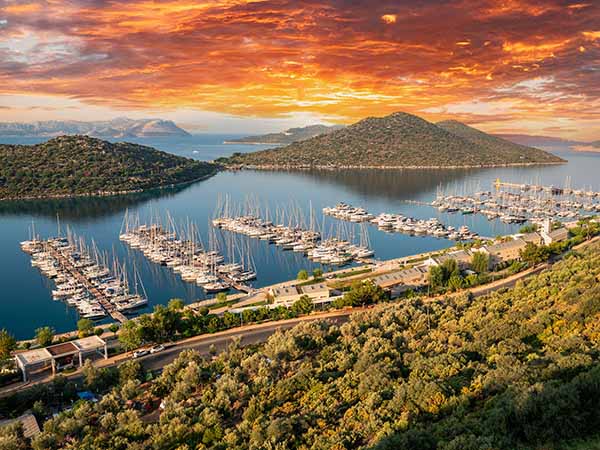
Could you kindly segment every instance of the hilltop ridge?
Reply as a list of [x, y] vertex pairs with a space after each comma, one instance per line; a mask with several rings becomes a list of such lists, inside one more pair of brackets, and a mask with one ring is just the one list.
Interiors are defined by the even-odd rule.
[[370, 117], [339, 130], [285, 146], [251, 153], [237, 154], [219, 161], [229, 165], [264, 168], [421, 168], [480, 167], [557, 163], [563, 163], [563, 159], [541, 150], [512, 143], [456, 122], [446, 122], [436, 125], [414, 115], [402, 112], [397, 112], [385, 117]]
[[0, 199], [40, 198], [83, 195], [104, 195], [149, 189], [190, 182], [208, 176], [216, 171], [217, 165], [181, 157], [145, 146], [123, 142], [113, 143], [86, 136], [75, 135], [57, 137], [38, 145], [0, 145]]

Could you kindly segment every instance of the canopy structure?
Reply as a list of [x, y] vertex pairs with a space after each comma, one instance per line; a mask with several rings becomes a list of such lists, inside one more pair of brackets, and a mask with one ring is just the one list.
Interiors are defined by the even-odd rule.
[[23, 381], [28, 381], [28, 372], [32, 370], [46, 368], [51, 365], [53, 375], [63, 367], [73, 365], [76, 358], [80, 368], [83, 364], [83, 359], [85, 355], [96, 352], [99, 353], [106, 359], [108, 358], [106, 342], [96, 335], [88, 337], [67, 342], [53, 345], [44, 348], [29, 350], [15, 354], [15, 360], [23, 375]]

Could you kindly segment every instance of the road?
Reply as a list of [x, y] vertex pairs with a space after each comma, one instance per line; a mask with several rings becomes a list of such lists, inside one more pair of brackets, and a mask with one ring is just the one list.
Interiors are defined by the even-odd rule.
[[[243, 345], [247, 345], [264, 342], [278, 330], [285, 330], [293, 327], [303, 322], [308, 322], [318, 320], [329, 320], [338, 324], [346, 322], [351, 314], [368, 309], [369, 308], [350, 308], [341, 310], [322, 313], [317, 313], [292, 319], [249, 325], [211, 334], [197, 336], [182, 340], [167, 346], [165, 350], [159, 353], [145, 356], [138, 359], [146, 369], [157, 370], [172, 362], [183, 350], [192, 349], [202, 354], [208, 354], [213, 344], [217, 352], [223, 351], [234, 339], [239, 338]], [[30, 375], [30, 382], [10, 385], [0, 389], [0, 397], [9, 395], [37, 384], [50, 382], [53, 378], [49, 371], [45, 371]], [[100, 368], [117, 366], [125, 361], [131, 359], [131, 353], [127, 352], [106, 359], [98, 359], [93, 363]], [[80, 377], [83, 370], [79, 369], [64, 376], [70, 379], [76, 379]]]
[[[243, 345], [248, 345], [263, 342], [278, 330], [285, 330], [293, 327], [303, 322], [326, 319], [338, 323], [346, 322], [351, 314], [369, 309], [367, 308], [354, 308], [317, 313], [293, 319], [244, 326], [212, 334], [193, 337], [183, 340], [169, 346], [162, 352], [140, 358], [143, 365], [146, 369], [157, 370], [172, 362], [183, 350], [192, 349], [204, 354], [208, 354], [213, 344], [217, 352], [223, 351], [236, 338], [240, 338]], [[429, 302], [445, 297], [470, 293], [475, 296], [481, 296], [501, 289], [513, 287], [520, 280], [524, 280], [552, 266], [552, 261], [537, 266], [511, 276], [488, 284], [449, 294], [424, 299]], [[49, 382], [53, 377], [46, 373], [35, 378], [30, 383], [21, 383], [0, 389], [0, 397], [6, 396], [35, 384]], [[131, 354], [127, 353], [114, 356], [106, 360], [98, 360], [95, 364], [99, 367], [114, 367], [131, 358]], [[578, 250], [600, 241], [600, 236], [573, 247], [574, 250]], [[66, 376], [72, 379], [81, 377], [81, 369]]]

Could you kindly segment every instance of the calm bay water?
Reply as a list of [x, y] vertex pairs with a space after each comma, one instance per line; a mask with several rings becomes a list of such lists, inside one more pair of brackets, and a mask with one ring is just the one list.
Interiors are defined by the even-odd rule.
[[[457, 193], [491, 189], [492, 182], [497, 178], [511, 181], [563, 185], [568, 175], [572, 178], [572, 186], [600, 190], [600, 154], [567, 152], [559, 154], [570, 161], [566, 165], [474, 170], [440, 170], [412, 171], [266, 172], [258, 171], [224, 172], [209, 179], [181, 189], [115, 198], [79, 199], [0, 203], [0, 328], [7, 328], [19, 338], [31, 337], [38, 326], [51, 325], [59, 332], [75, 329], [77, 313], [62, 302], [53, 301], [50, 294], [51, 284], [30, 263], [30, 257], [19, 249], [19, 242], [28, 238], [31, 223], [42, 236], [56, 235], [58, 214], [63, 232], [68, 227], [91, 243], [92, 238], [100, 250], [113, 253], [130, 268], [135, 264], [139, 272], [150, 301], [147, 311], [157, 304], [166, 303], [170, 298], [179, 297], [189, 302], [205, 297], [202, 289], [182, 281], [168, 269], [149, 262], [136, 251], [132, 251], [118, 239], [125, 211], [139, 216], [143, 220], [169, 213], [176, 222], [195, 221], [206, 244], [209, 226], [220, 196], [229, 195], [233, 201], [242, 204], [248, 199], [270, 209], [273, 218], [276, 211], [302, 210], [308, 224], [308, 211], [311, 206], [324, 233], [338, 232], [341, 222], [322, 216], [321, 209], [341, 201], [365, 207], [372, 212], [397, 212], [420, 218], [439, 217], [442, 222], [456, 226], [465, 224], [485, 237], [517, 231], [517, 226], [487, 221], [484, 217], [443, 214], [430, 207], [411, 203], [406, 201], [432, 201], [438, 189]], [[262, 241], [250, 240], [249, 246], [258, 274], [257, 287], [293, 278], [300, 269], [317, 267], [302, 256], [292, 252], [285, 252]], [[206, 135], [184, 138], [137, 139], [136, 142], [195, 159], [211, 160], [238, 151], [252, 151], [266, 147], [237, 145], [222, 145], [222, 141], [235, 136]], [[413, 237], [400, 234], [388, 234], [369, 226], [369, 237], [377, 258], [384, 259], [448, 247], [451, 242], [430, 237]], [[219, 231], [222, 250], [227, 253], [227, 236]], [[12, 139], [13, 143], [34, 143], [43, 139]], [[358, 226], [344, 225], [346, 232], [358, 233]], [[238, 247], [246, 248], [245, 238], [236, 238]]]

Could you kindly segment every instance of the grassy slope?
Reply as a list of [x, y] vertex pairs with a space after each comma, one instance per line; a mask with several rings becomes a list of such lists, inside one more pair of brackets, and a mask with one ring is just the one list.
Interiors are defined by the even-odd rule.
[[[535, 162], [562, 161], [540, 150], [521, 147], [521, 154], [504, 151], [509, 147], [514, 150], [513, 144], [493, 145], [483, 145], [470, 139], [466, 139], [413, 115], [402, 113], [396, 113], [382, 118], [369, 118], [337, 131], [283, 147], [235, 156], [229, 159], [226, 163], [265, 166], [277, 166], [300, 167], [321, 166], [342, 167], [346, 166], [399, 167], [439, 166], [444, 167], [457, 166], [496, 165]], [[528, 155], [526, 159], [521, 158], [522, 152]], [[505, 142], [498, 139], [499, 144]]]
[[89, 193], [146, 189], [191, 181], [212, 173], [215, 169], [214, 165], [177, 156], [148, 147], [127, 143], [113, 143], [84, 136], [62, 136], [37, 145], [0, 145], [0, 198], [10, 198], [83, 194]]

